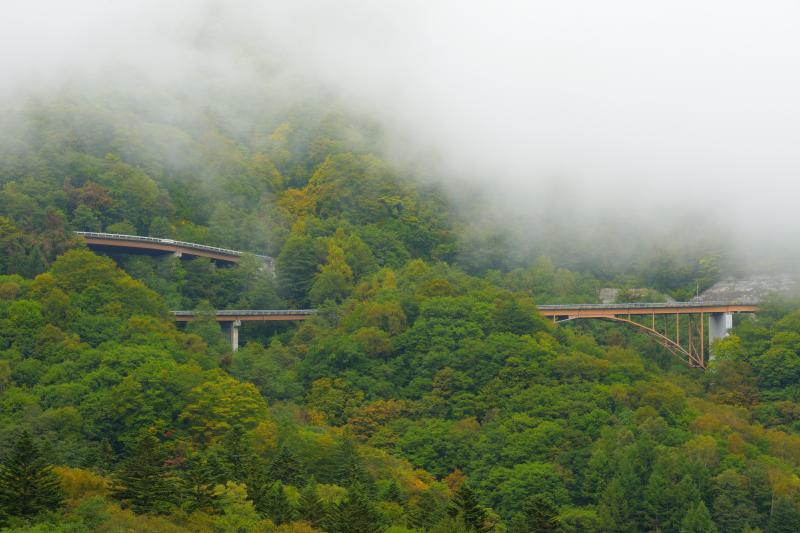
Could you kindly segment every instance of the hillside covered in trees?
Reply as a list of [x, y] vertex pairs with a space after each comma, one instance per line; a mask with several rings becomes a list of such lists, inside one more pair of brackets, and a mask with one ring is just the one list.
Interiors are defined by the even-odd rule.
[[[649, 287], [657, 297], [685, 298], [719, 278], [718, 256], [681, 257], [660, 249], [629, 268], [569, 269], [546, 255], [520, 256], [503, 236], [485, 228], [430, 177], [397, 168], [384, 159], [380, 127], [355, 115], [311, 104], [249, 118], [246, 127], [223, 112], [169, 119], [132, 108], [68, 98], [27, 104], [10, 119], [20, 126], [0, 140], [0, 526], [9, 531], [70, 531], [481, 532], [794, 532], [800, 529], [800, 304], [770, 301], [756, 317], [744, 318], [716, 348], [717, 358], [707, 372], [687, 368], [636, 333], [601, 324], [560, 327], [539, 318], [535, 303], [593, 302], [599, 287]], [[94, 254], [72, 233], [76, 230], [148, 235], [222, 246], [276, 257], [276, 277], [250, 257], [229, 268], [204, 259]], [[297, 325], [243, 327], [244, 347], [232, 354], [216, 322], [208, 318], [178, 329], [168, 312], [172, 309], [261, 309], [318, 307], [318, 316]]]

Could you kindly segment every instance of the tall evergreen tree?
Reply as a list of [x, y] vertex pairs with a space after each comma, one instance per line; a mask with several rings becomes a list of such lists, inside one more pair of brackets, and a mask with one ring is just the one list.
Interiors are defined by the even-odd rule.
[[0, 514], [6, 514], [10, 516], [30, 517], [43, 511], [57, 509], [63, 504], [64, 496], [59, 478], [45, 461], [27, 431], [22, 431], [11, 450], [0, 462]]
[[301, 518], [307, 521], [313, 526], [317, 526], [321, 524], [325, 516], [326, 512], [325, 506], [318, 496], [316, 483], [313, 480], [306, 484], [300, 494], [299, 509], [299, 513]]
[[215, 510], [219, 504], [219, 498], [215, 491], [215, 476], [212, 467], [205, 458], [197, 457], [192, 457], [184, 463], [184, 469], [181, 476], [184, 488], [185, 506], [189, 511], [201, 510], [207, 512]]
[[357, 482], [348, 489], [347, 497], [339, 504], [333, 507], [323, 521], [324, 529], [330, 533], [377, 533], [383, 529], [381, 515], [377, 512], [364, 486]]
[[355, 442], [352, 438], [346, 437], [341, 442], [333, 457], [334, 464], [333, 477], [334, 483], [345, 487], [349, 487], [358, 482], [366, 487], [371, 481], [362, 464]]
[[426, 531], [432, 527], [441, 520], [445, 513], [444, 505], [437, 499], [430, 489], [420, 494], [416, 503], [409, 512], [409, 525], [414, 528]]
[[717, 529], [712, 519], [709, 511], [703, 502], [699, 501], [696, 505], [691, 506], [688, 511], [681, 524], [680, 533], [717, 533]]
[[162, 445], [155, 436], [148, 434], [141, 439], [131, 454], [121, 465], [116, 475], [112, 486], [111, 493], [114, 498], [122, 502], [138, 513], [161, 513], [166, 512], [175, 499], [175, 495], [177, 486], [173, 477], [165, 465], [166, 454]]
[[456, 517], [460, 517], [468, 528], [476, 533], [482, 533], [490, 531], [490, 527], [486, 525], [487, 514], [483, 507], [479, 503], [477, 495], [466, 482], [464, 483], [453, 496], [449, 511], [450, 515]]
[[305, 473], [303, 466], [294, 455], [284, 445], [271, 464], [267, 474], [269, 479], [282, 482], [294, 486], [300, 486], [303, 484]]
[[795, 502], [790, 498], [783, 496], [776, 499], [773, 505], [769, 523], [767, 529], [767, 533], [787, 533], [800, 531], [800, 513]]
[[538, 494], [528, 499], [525, 503], [523, 511], [525, 516], [525, 520], [528, 530], [540, 533], [561, 531], [559, 519], [559, 511], [552, 499], [544, 495]]
[[280, 481], [275, 481], [269, 487], [262, 502], [261, 509], [256, 509], [277, 524], [283, 524], [292, 521], [296, 515], [295, 511], [287, 497], [284, 490], [283, 485]]

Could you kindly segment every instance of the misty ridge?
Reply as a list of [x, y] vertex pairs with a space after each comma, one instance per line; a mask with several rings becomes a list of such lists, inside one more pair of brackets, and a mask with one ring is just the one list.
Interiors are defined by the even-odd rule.
[[[379, 153], [401, 173], [442, 188], [457, 207], [464, 243], [474, 242], [482, 257], [464, 259], [476, 268], [513, 268], [546, 254], [560, 264], [587, 269], [624, 271], [661, 254], [689, 258], [701, 255], [720, 257], [726, 274], [796, 270], [800, 221], [795, 207], [800, 189], [800, 105], [796, 97], [800, 88], [800, 38], [792, 24], [800, 14], [796, 2], [776, 2], [757, 7], [735, 2], [675, 2], [657, 9], [634, 2], [503, 3], [496, 5], [454, 2], [258, 2], [239, 1], [164, 5], [152, 1], [112, 7], [99, 2], [10, 2], [1, 25], [2, 150], [22, 149], [19, 140], [47, 129], [47, 120], [70, 120], [78, 138], [103, 140], [105, 130], [126, 131], [138, 142], [124, 148], [132, 161], [200, 179], [208, 172], [198, 142], [213, 125], [252, 147], [263, 146], [286, 113], [316, 121], [330, 113], [351, 115], [361, 126], [348, 133], [356, 151]], [[61, 109], [49, 118], [41, 109]]]

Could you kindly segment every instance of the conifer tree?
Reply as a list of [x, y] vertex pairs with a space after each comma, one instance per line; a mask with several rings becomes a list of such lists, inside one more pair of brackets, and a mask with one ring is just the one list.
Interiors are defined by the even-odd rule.
[[305, 471], [303, 466], [291, 452], [285, 446], [280, 449], [279, 453], [275, 458], [271, 464], [268, 471], [268, 478], [275, 481], [280, 481], [287, 484], [295, 486], [301, 486], [305, 475]]
[[530, 531], [540, 532], [543, 533], [560, 531], [559, 514], [558, 509], [551, 498], [540, 494], [536, 494], [526, 501], [524, 508], [525, 522]]
[[367, 493], [363, 484], [356, 482], [348, 490], [347, 497], [340, 503], [332, 508], [323, 521], [324, 529], [330, 533], [376, 533], [382, 530], [381, 516], [375, 508]]
[[299, 505], [299, 513], [301, 517], [315, 527], [321, 524], [326, 514], [326, 509], [323, 503], [319, 498], [317, 491], [317, 485], [312, 479], [301, 491]]
[[176, 484], [169, 471], [164, 465], [166, 455], [162, 445], [155, 436], [148, 434], [141, 439], [129, 457], [122, 463], [112, 486], [111, 493], [114, 498], [122, 502], [138, 513], [165, 513], [175, 498]]
[[219, 498], [217, 493], [215, 493], [215, 478], [213, 468], [205, 458], [196, 457], [192, 457], [184, 464], [185, 468], [183, 472], [182, 479], [185, 488], [186, 508], [190, 511], [200, 510], [208, 512], [216, 509], [219, 504]]
[[371, 481], [364, 468], [358, 453], [355, 442], [352, 438], [344, 438], [335, 453], [333, 458], [334, 462], [333, 481], [340, 486], [349, 487], [356, 483], [366, 485]]
[[64, 496], [59, 478], [45, 461], [27, 431], [22, 431], [11, 450], [0, 462], [0, 515], [27, 517], [33, 516], [43, 511], [57, 509], [63, 504]]
[[409, 513], [409, 525], [416, 529], [420, 529], [426, 531], [437, 523], [444, 515], [444, 507], [437, 499], [430, 489], [420, 494], [415, 505]]
[[453, 496], [449, 511], [450, 515], [454, 517], [460, 517], [466, 526], [476, 533], [483, 533], [491, 530], [486, 524], [487, 514], [483, 507], [480, 506], [477, 495], [468, 484], [464, 483]]
[[292, 521], [295, 516], [295, 510], [292, 506], [287, 497], [284, 490], [283, 485], [280, 481], [275, 481], [269, 488], [266, 493], [263, 507], [265, 512], [265, 516], [269, 518], [275, 523], [279, 525]]
[[405, 500], [399, 486], [394, 478], [389, 484], [384, 491], [382, 499], [388, 501], [396, 503], [403, 504]]
[[680, 533], [716, 533], [718, 531], [704, 502], [700, 501], [695, 505], [691, 506], [688, 511], [681, 524]]
[[767, 529], [767, 533], [787, 533], [800, 531], [800, 513], [795, 502], [790, 498], [783, 496], [776, 499], [772, 507], [772, 511]]

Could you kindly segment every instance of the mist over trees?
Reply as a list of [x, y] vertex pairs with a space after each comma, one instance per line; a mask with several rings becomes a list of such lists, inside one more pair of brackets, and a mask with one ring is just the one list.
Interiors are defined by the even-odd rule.
[[[800, 302], [771, 296], [754, 316], [738, 316], [731, 335], [715, 343], [707, 371], [691, 368], [635, 330], [602, 321], [557, 325], [539, 315], [536, 304], [598, 302], [600, 288], [618, 288], [621, 301], [686, 300], [728, 275], [792, 271], [796, 256], [783, 252], [799, 227], [784, 209], [793, 198], [795, 154], [778, 143], [797, 107], [780, 110], [797, 79], [791, 71], [763, 114], [740, 108], [741, 121], [765, 126], [765, 141], [735, 132], [728, 115], [712, 130], [714, 84], [699, 76], [694, 56], [679, 68], [672, 54], [704, 42], [695, 27], [679, 42], [654, 30], [686, 25], [669, 7], [656, 22], [642, 6], [588, 7], [595, 22], [586, 29], [558, 8], [520, 7], [510, 19], [504, 9], [464, 6], [460, 24], [442, 27], [456, 6], [322, 4], [298, 3], [123, 6], [115, 8], [77, 1], [68, 12], [52, 4], [45, 19], [23, 6], [0, 25], [0, 42], [28, 43], [2, 58], [0, 129], [0, 528], [4, 531], [262, 531], [279, 533], [590, 532], [787, 532], [800, 530]], [[226, 266], [208, 259], [90, 251], [75, 230], [151, 236], [242, 250], [240, 262]], [[303, 322], [242, 325], [240, 350], [233, 352], [213, 310], [309, 308], [319, 312]], [[755, 69], [758, 57], [793, 58], [795, 34], [760, 12], [751, 19], [775, 30], [740, 63]], [[652, 103], [667, 85], [640, 58], [653, 58], [662, 41], [676, 45], [652, 64], [699, 91]], [[719, 29], [746, 27], [739, 5], [707, 33], [722, 39], [705, 49], [712, 66], [726, 48], [742, 46]], [[52, 28], [37, 44], [25, 31], [36, 19]], [[181, 327], [169, 312], [192, 309], [200, 319]], [[635, 38], [644, 52], [623, 54], [616, 44]], [[706, 194], [729, 178], [741, 191]], [[726, 82], [733, 100], [754, 88]], [[763, 8], [769, 16], [795, 13], [786, 6]], [[619, 28], [619, 12], [643, 22]], [[255, 255], [275, 258], [274, 275]], [[778, 76], [764, 63], [764, 80]], [[599, 38], [615, 28], [621, 39]]]

